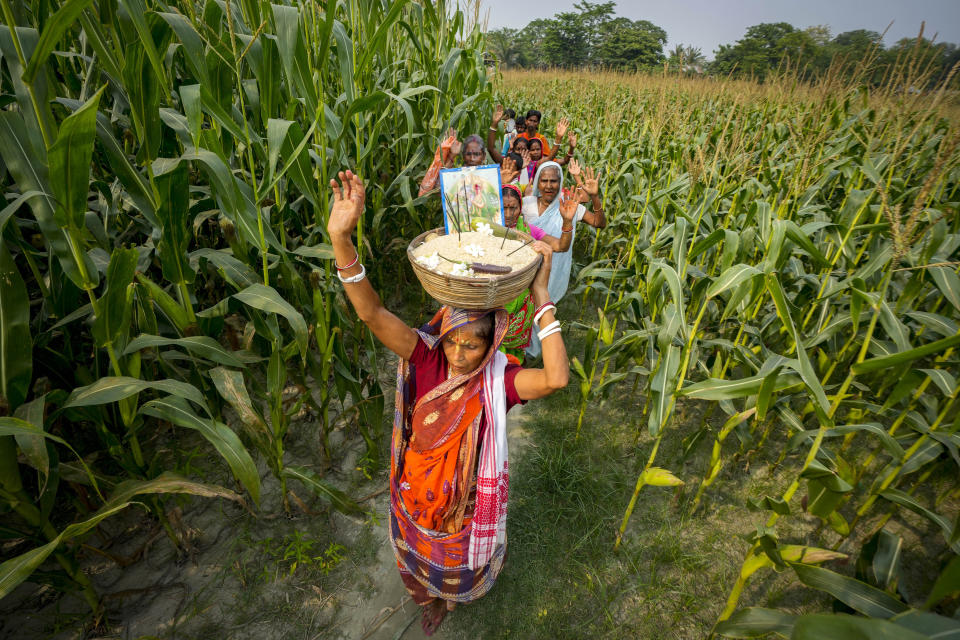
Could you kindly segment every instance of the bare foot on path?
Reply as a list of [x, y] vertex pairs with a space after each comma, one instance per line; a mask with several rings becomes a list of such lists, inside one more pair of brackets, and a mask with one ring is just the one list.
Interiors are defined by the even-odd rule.
[[434, 635], [441, 624], [446, 615], [448, 610], [445, 601], [436, 598], [434, 601], [422, 607], [421, 616], [421, 627], [424, 634], [429, 637]]

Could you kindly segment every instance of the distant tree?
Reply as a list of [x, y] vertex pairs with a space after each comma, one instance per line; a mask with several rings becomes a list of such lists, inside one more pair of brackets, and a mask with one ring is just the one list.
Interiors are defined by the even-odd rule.
[[677, 44], [673, 49], [668, 52], [666, 62], [670, 70], [691, 73], [703, 73], [706, 60], [700, 48], [681, 44]]
[[523, 62], [523, 49], [519, 30], [510, 28], [500, 28], [488, 32], [486, 42], [489, 53], [493, 54], [503, 67], [521, 66]]
[[611, 20], [615, 5], [614, 1], [596, 4], [585, 1], [573, 5], [578, 12], [562, 12], [557, 14], [545, 25], [542, 50], [545, 61], [549, 64], [557, 66], [580, 66], [590, 63], [594, 57], [594, 49], [602, 26]]
[[618, 18], [601, 24], [597, 49], [597, 62], [604, 65], [619, 68], [640, 68], [656, 66], [664, 60], [663, 48], [667, 40], [667, 34], [663, 29], [646, 20], [632, 21], [626, 18]]
[[[923, 37], [902, 39], [885, 51], [885, 58], [887, 65], [899, 64], [898, 68], [906, 74], [895, 78], [895, 82], [904, 83], [903, 90], [915, 90], [932, 89], [946, 80], [952, 67], [960, 60], [956, 45], [949, 43], [938, 43]], [[955, 76], [951, 86], [959, 86]]]
[[732, 45], [722, 45], [715, 52], [715, 59], [710, 71], [721, 74], [750, 75], [762, 80], [779, 66], [784, 56], [784, 50], [787, 45], [800, 50], [805, 49], [808, 39], [795, 36], [783, 43], [785, 37], [796, 32], [796, 28], [785, 22], [756, 24], [748, 28], [744, 37]]

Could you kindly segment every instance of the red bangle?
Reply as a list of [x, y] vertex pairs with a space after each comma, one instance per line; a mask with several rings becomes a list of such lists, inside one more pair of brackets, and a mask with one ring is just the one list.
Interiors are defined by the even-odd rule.
[[354, 261], [347, 265], [348, 266], [341, 267], [335, 263], [335, 266], [338, 271], [343, 271], [348, 269], [356, 265], [359, 259], [359, 254], [357, 253], [355, 258]]
[[536, 316], [544, 309], [549, 306], [555, 306], [553, 302], [548, 300], [543, 304], [538, 307], [535, 311], [534, 316]]

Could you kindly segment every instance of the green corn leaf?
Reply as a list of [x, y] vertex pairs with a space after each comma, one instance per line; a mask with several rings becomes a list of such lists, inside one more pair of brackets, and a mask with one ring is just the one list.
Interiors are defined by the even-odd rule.
[[902, 542], [901, 537], [885, 529], [880, 529], [863, 547], [857, 561], [857, 577], [863, 576], [873, 585], [891, 593], [895, 592], [899, 577]]
[[765, 419], [767, 411], [770, 405], [773, 394], [776, 388], [782, 366], [776, 366], [765, 376], [758, 391], [756, 404], [757, 414], [757, 419], [760, 423]]
[[219, 272], [230, 285], [239, 290], [244, 289], [259, 282], [257, 275], [248, 265], [238, 260], [229, 253], [208, 248], [201, 248], [190, 253], [191, 265], [203, 258], [214, 264], [218, 268]]
[[29, 58], [23, 74], [23, 81], [29, 84], [33, 83], [37, 74], [67, 30], [74, 26], [76, 20], [86, 7], [90, 4], [92, 0], [69, 0], [61, 5], [53, 15], [48, 17], [44, 25], [38, 44]]
[[334, 253], [331, 245], [323, 243], [319, 243], [312, 246], [301, 246], [294, 249], [292, 253], [304, 257], [325, 260], [335, 259]]
[[826, 267], [830, 265], [822, 253], [797, 224], [789, 220], [779, 220], [774, 223], [784, 224], [786, 236], [811, 256], [818, 267]]
[[776, 275], [767, 275], [767, 288], [774, 302], [779, 317], [793, 338], [799, 364], [798, 371], [802, 379], [816, 401], [814, 406], [819, 408], [818, 414], [824, 421], [829, 422], [827, 415], [830, 406], [825, 393], [804, 349], [802, 339], [794, 324], [786, 298], [785, 294]]
[[[296, 89], [296, 95], [304, 100], [308, 113], [316, 113], [319, 101], [312, 78], [312, 73], [307, 64], [308, 59], [304, 42], [299, 10], [295, 7], [277, 5], [271, 5], [277, 30], [277, 43], [285, 75], [288, 81], [290, 89]], [[352, 87], [352, 80], [354, 75], [352, 65], [344, 67], [341, 63], [341, 71], [346, 73], [342, 75], [344, 88]], [[353, 101], [352, 91], [347, 90], [347, 102]]]
[[960, 591], [960, 556], [954, 556], [939, 576], [932, 589], [924, 606], [925, 609], [930, 609], [944, 599], [951, 596], [957, 595]]
[[125, 335], [129, 327], [132, 310], [132, 301], [128, 299], [127, 291], [134, 279], [138, 257], [137, 249], [117, 247], [112, 253], [107, 271], [107, 284], [105, 292], [98, 301], [100, 313], [94, 320], [92, 330], [93, 335], [99, 346], [104, 347], [115, 342], [121, 335]]
[[242, 368], [248, 363], [260, 361], [260, 357], [241, 352], [231, 351], [212, 338], [205, 336], [191, 336], [180, 338], [168, 338], [146, 334], [134, 338], [127, 346], [123, 354], [128, 355], [142, 349], [163, 346], [179, 346], [198, 356], [223, 365]]
[[138, 42], [127, 46], [124, 56], [123, 81], [130, 103], [130, 112], [140, 144], [136, 159], [141, 162], [148, 162], [157, 157], [160, 145], [162, 132], [159, 111], [160, 106], [162, 69], [158, 73], [148, 59], [149, 53]]
[[260, 478], [255, 463], [237, 435], [225, 424], [209, 419], [204, 419], [197, 416], [181, 398], [170, 396], [146, 402], [140, 409], [140, 413], [173, 423], [179, 426], [195, 430], [211, 443], [229, 465], [234, 475], [249, 492], [254, 502], [259, 505], [260, 493]]
[[0, 237], [0, 405], [5, 405], [9, 410], [17, 408], [27, 397], [33, 373], [32, 339], [30, 328], [30, 311], [29, 298], [26, 286], [4, 240]]
[[161, 235], [157, 248], [160, 258], [164, 278], [176, 284], [189, 284], [193, 282], [196, 273], [190, 267], [187, 251], [191, 236], [188, 174], [186, 165], [181, 163], [174, 169], [164, 174], [156, 176], [154, 181], [159, 194], [157, 214], [161, 227]]
[[853, 365], [851, 370], [856, 374], [868, 373], [909, 363], [921, 358], [939, 353], [960, 343], [960, 334], [928, 343], [922, 346], [886, 356], [868, 359]]
[[[45, 480], [49, 475], [50, 462], [44, 435], [20, 433], [15, 435], [16, 442], [28, 463], [42, 474]], [[31, 401], [20, 405], [14, 413], [14, 417], [22, 420], [33, 427], [38, 432], [44, 432], [46, 393]]]
[[828, 593], [853, 609], [869, 617], [887, 619], [908, 609], [907, 605], [887, 593], [860, 581], [836, 573], [827, 569], [796, 563], [790, 563], [801, 582], [808, 586]]
[[142, 274], [135, 275], [138, 282], [147, 292], [150, 299], [154, 301], [168, 319], [181, 333], [185, 332], [191, 323], [184, 308], [158, 285]]
[[911, 631], [893, 622], [880, 619], [868, 619], [842, 614], [811, 614], [796, 618], [791, 640], [928, 640], [928, 636]]
[[89, 385], [75, 389], [67, 399], [63, 406], [64, 408], [90, 406], [112, 403], [149, 389], [153, 389], [190, 400], [202, 407], [210, 414], [203, 395], [196, 387], [187, 383], [175, 380], [144, 380], [122, 376], [106, 376]]
[[956, 309], [960, 312], [960, 278], [953, 268], [941, 266], [927, 269], [934, 281], [946, 300]]
[[334, 487], [314, 472], [304, 467], [296, 466], [285, 466], [281, 475], [298, 480], [304, 484], [311, 492], [328, 502], [337, 510], [349, 514], [359, 514], [363, 513], [362, 507], [350, 498], [345, 493]]
[[202, 84], [206, 84], [210, 82], [205, 55], [205, 46], [202, 38], [186, 17], [178, 13], [157, 12], [159, 16], [168, 24], [181, 42], [188, 66], [195, 79]]
[[736, 264], [725, 270], [710, 286], [707, 290], [706, 295], [707, 299], [715, 297], [729, 289], [734, 288], [751, 279], [762, 274], [757, 268], [743, 264]]
[[245, 304], [265, 312], [281, 315], [287, 319], [293, 329], [301, 354], [302, 359], [306, 357], [308, 337], [307, 325], [302, 316], [271, 287], [259, 284], [249, 286], [233, 296]]
[[94, 288], [98, 283], [99, 273], [87, 255], [83, 256], [90, 281], [85, 282], [75, 261], [65, 231], [55, 220], [56, 203], [49, 188], [45, 149], [37, 150], [29, 141], [26, 128], [21, 114], [14, 111], [0, 110], [0, 152], [7, 170], [24, 193], [35, 191], [45, 195], [30, 199], [30, 205], [44, 238], [56, 256], [63, 271], [76, 286]]
[[931, 330], [934, 331], [944, 337], [950, 337], [956, 335], [960, 330], [960, 325], [955, 321], [943, 315], [920, 311], [907, 311], [907, 315]]
[[55, 435], [48, 433], [41, 428], [23, 419], [14, 417], [0, 417], [0, 438], [8, 436], [15, 438], [18, 442], [24, 439], [43, 439], [52, 441], [68, 448], [77, 458], [91, 484], [99, 495], [100, 490], [94, 474], [77, 451], [65, 440]]
[[[758, 394], [767, 376], [763, 375], [756, 375], [746, 378], [732, 380], [712, 378], [686, 386], [678, 394], [682, 396], [707, 400], [729, 400]], [[778, 374], [776, 378], [776, 383], [773, 387], [774, 392], [783, 390], [801, 383], [801, 379], [797, 375], [787, 374]]]
[[960, 623], [957, 619], [922, 611], [912, 609], [904, 613], [891, 618], [892, 622], [913, 632], [920, 633], [925, 637], [940, 640], [957, 640], [960, 636]]
[[953, 395], [957, 388], [956, 378], [947, 371], [943, 369], [921, 369], [929, 378], [941, 391], [948, 398]]
[[721, 636], [731, 638], [763, 638], [772, 632], [784, 638], [789, 638], [795, 624], [796, 616], [778, 610], [755, 607], [749, 607], [736, 612], [729, 619], [719, 622], [713, 631]]
[[250, 398], [245, 385], [242, 372], [221, 367], [210, 369], [209, 374], [218, 392], [223, 399], [227, 401], [237, 414], [241, 424], [251, 438], [261, 450], [267, 451], [272, 438], [272, 433], [262, 417], [255, 407]]
[[242, 498], [235, 493], [221, 487], [192, 482], [174, 475], [165, 473], [153, 480], [143, 481], [127, 481], [117, 486], [110, 499], [88, 519], [69, 525], [52, 541], [0, 564], [0, 599], [6, 596], [19, 584], [28, 578], [61, 543], [84, 534], [92, 529], [105, 519], [118, 513], [131, 504], [134, 497], [141, 494], [170, 493], [182, 493], [208, 497], [220, 497], [240, 502]]
[[673, 400], [673, 392], [677, 384], [676, 378], [680, 360], [680, 349], [671, 343], [666, 347], [658, 367], [650, 379], [650, 389], [652, 393], [650, 415], [648, 421], [648, 429], [651, 435], [656, 437], [665, 426], [670, 414], [670, 410]]
[[[895, 489], [888, 489], [879, 493], [879, 496], [884, 498], [894, 503], [907, 508], [924, 517], [939, 527], [943, 533], [945, 538], [949, 542], [953, 536], [953, 526], [947, 518], [925, 507], [914, 497], [902, 491]], [[960, 542], [955, 542], [950, 546], [956, 553], [960, 553]]]
[[[169, 88], [165, 80], [165, 70], [162, 59], [158, 51], [151, 32], [146, 20], [147, 8], [142, 0], [117, 0], [126, 10], [139, 38], [138, 42], [132, 46], [144, 52], [149, 61], [152, 72], [155, 76], [158, 83], [158, 94], [169, 95]], [[129, 56], [129, 49], [127, 55]]]

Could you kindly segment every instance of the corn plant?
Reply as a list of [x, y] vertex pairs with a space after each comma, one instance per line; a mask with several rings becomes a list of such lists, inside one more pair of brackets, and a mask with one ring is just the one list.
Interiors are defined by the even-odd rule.
[[[381, 465], [385, 426], [380, 363], [370, 335], [347, 314], [324, 239], [330, 172], [349, 166], [367, 179], [369, 211], [358, 229], [362, 256], [375, 255], [372, 279], [388, 277], [385, 264], [403, 248], [394, 239], [418, 234], [430, 221], [411, 190], [428, 164], [440, 132], [451, 126], [475, 128], [491, 94], [482, 54], [483, 34], [448, 3], [380, 2], [270, 3], [251, 0], [109, 0], [18, 3], [0, 0], [3, 22], [0, 26], [0, 154], [6, 203], [0, 214], [0, 442], [2, 502], [14, 540], [0, 566], [1, 598], [51, 555], [98, 612], [100, 598], [79, 565], [74, 542], [135, 499], [145, 504], [177, 543], [162, 496], [173, 491], [245, 501], [236, 491], [175, 476], [152, 436], [170, 426], [200, 433], [253, 503], [289, 505], [291, 478], [336, 509], [358, 513], [358, 504], [323, 477], [323, 470], [291, 463], [284, 444], [299, 415], [317, 415], [323, 454], [335, 461], [327, 436], [335, 424], [356, 431], [368, 447], [361, 467], [368, 473]], [[282, 485], [278, 496], [263, 496], [254, 456], [261, 456]], [[87, 511], [52, 513], [57, 492], [73, 491]]]
[[[890, 86], [872, 88], [839, 80], [839, 70], [818, 84], [805, 86], [786, 74], [761, 86], [745, 82], [696, 79], [681, 81], [646, 75], [599, 74], [589, 80], [565, 73], [505, 75], [502, 102], [515, 106], [542, 105], [545, 121], [564, 115], [579, 128], [583, 163], [608, 169], [604, 187], [608, 227], [573, 249], [584, 265], [578, 275], [581, 310], [603, 297], [600, 323], [588, 323], [587, 357], [573, 366], [581, 380], [581, 415], [587, 416], [595, 372], [633, 375], [634, 386], [643, 383], [645, 423], [651, 439], [640, 472], [614, 543], [629, 535], [629, 518], [643, 487], [691, 485], [657, 457], [663, 439], [672, 437], [677, 402], [699, 402], [704, 408], [701, 427], [685, 446], [711, 441], [712, 449], [687, 509], [708, 506], [712, 490], [721, 490], [733, 440], [744, 457], [772, 447], [789, 475], [776, 494], [752, 497], [747, 507], [766, 515], [753, 533], [745, 534], [750, 547], [716, 631], [737, 637], [752, 623], [766, 619], [766, 630], [789, 636], [794, 618], [771, 610], [744, 609], [732, 619], [748, 581], [761, 569], [794, 570], [800, 581], [823, 590], [872, 618], [924, 617], [902, 601], [885, 614], [849, 604], [889, 585], [867, 584], [814, 565], [839, 558], [840, 551], [800, 546], [779, 538], [777, 520], [812, 516], [850, 548], [885, 535], [884, 523], [909, 511], [929, 520], [943, 535], [944, 554], [955, 559], [958, 527], [937, 506], [957, 496], [957, 347], [960, 304], [960, 222], [956, 214], [960, 169], [954, 107], [943, 89], [919, 98]], [[618, 325], [601, 352], [594, 346], [612, 314]], [[938, 505], [919, 497], [931, 482], [938, 490]], [[716, 428], [706, 419], [714, 406], [725, 416]], [[837, 626], [844, 621], [832, 618], [814, 625]], [[851, 622], [882, 627], [887, 621]]]

